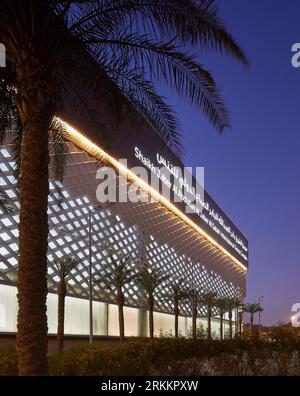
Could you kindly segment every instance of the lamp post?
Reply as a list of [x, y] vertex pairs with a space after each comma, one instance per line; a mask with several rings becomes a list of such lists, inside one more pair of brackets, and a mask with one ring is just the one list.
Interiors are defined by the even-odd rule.
[[261, 305], [261, 301], [264, 297], [265, 296], [260, 296], [258, 300], [259, 310], [259, 321], [258, 334], [260, 337], [261, 327], [261, 309], [260, 311]]
[[98, 207], [93, 207], [88, 209], [89, 213], [88, 219], [89, 225], [89, 233], [88, 239], [89, 249], [89, 280], [89, 343], [92, 344], [93, 342], [93, 290], [92, 269], [92, 217], [93, 213], [99, 211], [104, 210], [100, 206]]
[[239, 314], [241, 307], [241, 302], [242, 304], [240, 289], [238, 286], [237, 289], [236, 288], [234, 296], [235, 304], [235, 332], [236, 336], [239, 336], [240, 332], [240, 321]]
[[93, 295], [92, 272], [92, 214], [95, 209], [89, 209], [89, 343], [92, 344], [93, 342], [93, 299], [92, 301]]
[[[88, 271], [89, 279], [88, 283], [89, 287], [89, 344], [93, 343], [93, 291], [92, 270], [92, 213], [98, 210], [102, 210], [101, 208], [97, 209], [98, 208], [89, 208], [88, 211], [88, 237], [86, 241], [88, 240], [89, 262], [89, 269]], [[79, 239], [79, 238], [75, 233], [71, 233], [71, 235], [77, 239]], [[63, 233], [67, 233], [69, 232], [63, 229], [62, 230]]]
[[235, 337], [237, 337], [238, 331], [238, 301], [237, 294], [235, 294], [234, 301], [235, 318]]
[[92, 270], [92, 220], [92, 216], [94, 212], [98, 212], [104, 209], [99, 204], [98, 206], [90, 208], [89, 209], [89, 217], [88, 215], [89, 223], [89, 234], [88, 238], [89, 246], [89, 343], [92, 344], [93, 342], [93, 291]]

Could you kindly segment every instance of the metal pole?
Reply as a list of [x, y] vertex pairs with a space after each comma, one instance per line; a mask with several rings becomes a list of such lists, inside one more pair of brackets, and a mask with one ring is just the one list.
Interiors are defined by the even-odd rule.
[[[260, 310], [259, 313], [259, 320], [258, 333], [260, 336]], [[259, 303], [259, 309], [260, 307], [260, 298], [259, 296], [258, 305]]]
[[[261, 313], [259, 309], [259, 321], [258, 334], [260, 337], [261, 327]], [[260, 296], [259, 299], [259, 308], [261, 308], [261, 300], [263, 297], [264, 296]]]
[[93, 299], [92, 301], [93, 295], [92, 274], [92, 210], [90, 210], [89, 213], [89, 344], [93, 343]]
[[235, 303], [234, 301], [235, 307], [234, 306], [235, 313], [235, 337], [237, 337], [238, 327], [238, 307], [236, 293], [235, 296]]

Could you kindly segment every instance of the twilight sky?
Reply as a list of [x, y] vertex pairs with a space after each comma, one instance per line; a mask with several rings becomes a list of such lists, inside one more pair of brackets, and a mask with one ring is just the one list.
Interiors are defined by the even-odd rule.
[[200, 57], [201, 62], [212, 71], [221, 88], [226, 102], [232, 113], [233, 128], [220, 137], [199, 113], [177, 98], [172, 98], [169, 102], [174, 105], [181, 120], [185, 143], [185, 164], [189, 166], [205, 166], [205, 187], [217, 202], [249, 240], [250, 262], [246, 302], [256, 302], [259, 296], [264, 296], [262, 321], [265, 325], [289, 320], [292, 303], [300, 302], [300, 234], [299, 230], [300, 222], [299, 206], [300, 200], [300, 137], [299, 128], [300, 106], [300, 70], [291, 67], [291, 48], [293, 43], [300, 42], [300, 0], [289, 0], [284, 3], [280, 0], [219, 0], [221, 14], [228, 28], [246, 53], [251, 63], [251, 70], [246, 70], [235, 61], [212, 53], [204, 52]]

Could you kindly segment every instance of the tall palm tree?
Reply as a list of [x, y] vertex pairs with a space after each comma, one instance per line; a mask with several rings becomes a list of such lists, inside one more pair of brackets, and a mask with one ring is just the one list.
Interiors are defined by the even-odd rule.
[[154, 318], [153, 318], [155, 299], [155, 294], [158, 288], [169, 278], [162, 269], [155, 270], [151, 270], [149, 266], [144, 264], [139, 270], [137, 277], [137, 282], [146, 293], [147, 299], [147, 303], [149, 315], [149, 334], [151, 340], [154, 336]]
[[192, 313], [192, 338], [195, 339], [197, 338], [197, 324], [198, 310], [199, 302], [201, 301], [200, 296], [201, 298], [201, 290], [196, 288], [193, 288], [189, 293], [191, 299]]
[[93, 104], [100, 100], [105, 108], [101, 110], [113, 120], [119, 120], [124, 114], [133, 121], [143, 121], [143, 125], [157, 132], [172, 149], [179, 150], [181, 146], [176, 119], [170, 108], [157, 93], [153, 83], [164, 81], [177, 93], [199, 109], [220, 133], [230, 125], [230, 118], [213, 77], [185, 48], [212, 49], [229, 55], [247, 65], [245, 56], [220, 20], [214, 0], [150, 0], [69, 0], [0, 0], [0, 38], [6, 49], [6, 67], [0, 69], [0, 143], [6, 133], [15, 147], [16, 162], [22, 169], [19, 180], [20, 200], [18, 295], [19, 308], [17, 342], [20, 375], [44, 375], [47, 371], [47, 324], [46, 307], [47, 285], [47, 246], [48, 224], [47, 214], [48, 194], [49, 136], [55, 142], [64, 142], [65, 135], [62, 129], [53, 127], [53, 118], [56, 114], [66, 119], [70, 113], [69, 103], [73, 103], [72, 112], [80, 110], [86, 121], [101, 132], [100, 137], [104, 141], [110, 131]]
[[71, 257], [66, 257], [66, 258], [53, 262], [57, 270], [59, 278], [58, 291], [58, 316], [57, 339], [57, 347], [58, 351], [62, 351], [64, 344], [64, 333], [65, 311], [65, 299], [67, 292], [67, 286], [66, 279], [71, 272], [75, 267], [79, 265], [79, 260], [75, 258]]
[[109, 248], [105, 248], [108, 252], [108, 256], [110, 259], [109, 268], [106, 264], [102, 265], [107, 268], [103, 268], [94, 276], [94, 282], [99, 284], [107, 290], [115, 292], [115, 296], [116, 302], [118, 306], [119, 326], [120, 342], [123, 343], [125, 335], [124, 318], [124, 309], [125, 299], [124, 290], [125, 286], [129, 284], [135, 280], [137, 275], [135, 269], [133, 265], [134, 261], [130, 255], [124, 255], [117, 252]]
[[201, 295], [201, 302], [207, 309], [207, 325], [208, 323], [207, 330], [207, 337], [210, 341], [212, 337], [211, 326], [212, 312], [213, 308], [216, 304], [217, 297], [217, 293], [213, 292], [207, 292]]
[[175, 338], [178, 339], [179, 333], [178, 325], [180, 312], [180, 304], [183, 300], [188, 298], [189, 296], [189, 292], [187, 288], [185, 283], [185, 279], [176, 279], [172, 280], [169, 284], [170, 289], [170, 293], [164, 298], [173, 302], [174, 321], [175, 321], [174, 325], [175, 329]]
[[263, 308], [257, 303], [246, 303], [244, 306], [244, 312], [246, 312], [250, 314], [250, 334], [252, 338], [253, 336], [253, 331], [254, 317], [255, 313], [262, 312], [263, 310]]
[[224, 333], [223, 330], [224, 315], [226, 311], [227, 305], [227, 299], [225, 298], [219, 297], [221, 298], [216, 299], [215, 304], [219, 311], [220, 321], [220, 339], [223, 340]]

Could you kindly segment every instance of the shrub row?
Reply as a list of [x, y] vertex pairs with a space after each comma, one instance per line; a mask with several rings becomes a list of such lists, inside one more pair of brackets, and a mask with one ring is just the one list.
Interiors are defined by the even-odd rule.
[[17, 365], [17, 356], [15, 348], [13, 346], [9, 346], [4, 349], [4, 350], [0, 352], [0, 376], [5, 376], [9, 375], [11, 376], [15, 376], [18, 374]]
[[[274, 344], [266, 343], [258, 340], [248, 341], [222, 341], [194, 340], [182, 338], [177, 340], [173, 338], [159, 338], [152, 340], [129, 340], [122, 344], [106, 345], [99, 343], [78, 347], [49, 356], [49, 375], [62, 376], [86, 376], [90, 375], [99, 376], [107, 376], [114, 375], [119, 376], [146, 375], [150, 373], [154, 366], [156, 371], [162, 368], [163, 370], [170, 365], [178, 361], [194, 358], [209, 358], [225, 354], [238, 356], [242, 356], [243, 352], [247, 351], [249, 355], [254, 357], [263, 356], [268, 356], [275, 348]], [[15, 349], [11, 346], [0, 353], [0, 375], [17, 375], [17, 357]]]

